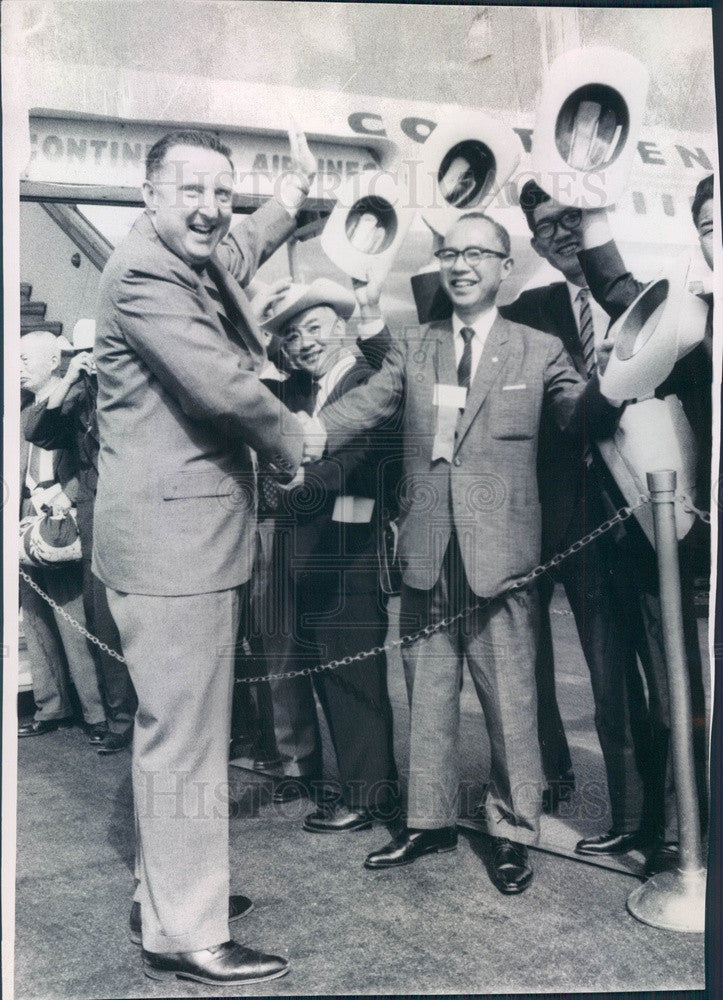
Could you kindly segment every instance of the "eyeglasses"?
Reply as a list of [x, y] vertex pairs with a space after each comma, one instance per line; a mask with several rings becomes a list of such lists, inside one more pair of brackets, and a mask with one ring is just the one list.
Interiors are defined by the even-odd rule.
[[580, 226], [582, 218], [582, 212], [578, 209], [572, 209], [563, 213], [555, 219], [550, 219], [539, 223], [533, 230], [536, 239], [547, 242], [551, 240], [559, 227], [569, 232], [575, 230]]
[[454, 266], [458, 258], [462, 256], [466, 264], [473, 268], [492, 258], [499, 258], [504, 259], [508, 257], [507, 253], [477, 246], [471, 246], [462, 250], [458, 250], [453, 248], [445, 248], [435, 251], [434, 255], [439, 261], [441, 266], [445, 268], [450, 268]]

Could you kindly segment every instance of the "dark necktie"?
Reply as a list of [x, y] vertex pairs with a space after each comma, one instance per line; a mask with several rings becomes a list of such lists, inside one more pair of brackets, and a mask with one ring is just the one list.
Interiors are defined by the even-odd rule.
[[591, 309], [589, 302], [589, 290], [585, 288], [578, 292], [577, 298], [580, 304], [579, 327], [579, 335], [588, 378], [592, 377], [596, 369], [595, 348], [595, 334]]
[[468, 390], [470, 386], [470, 382], [472, 359], [472, 340], [474, 336], [474, 330], [469, 327], [461, 327], [460, 334], [464, 343], [464, 348], [457, 369], [458, 385]]

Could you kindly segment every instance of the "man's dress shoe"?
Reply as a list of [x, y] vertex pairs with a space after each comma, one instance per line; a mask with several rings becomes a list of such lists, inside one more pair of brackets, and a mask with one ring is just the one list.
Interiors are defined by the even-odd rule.
[[288, 973], [289, 963], [283, 958], [245, 947], [233, 941], [229, 941], [203, 950], [177, 953], [156, 953], [142, 950], [143, 968], [145, 975], [152, 979], [162, 981], [178, 979], [190, 980], [214, 986], [239, 986], [278, 978]]
[[593, 856], [615, 855], [622, 854], [635, 849], [647, 846], [651, 840], [644, 831], [639, 830], [628, 833], [620, 833], [612, 829], [606, 833], [598, 836], [580, 840], [575, 847], [575, 852], [582, 855]]
[[272, 794], [272, 802], [275, 804], [281, 804], [298, 800], [302, 798], [316, 799], [317, 792], [315, 787], [318, 783], [309, 778], [301, 777], [286, 777], [278, 781], [275, 785]]
[[57, 720], [33, 720], [18, 727], [18, 738], [40, 735], [56, 731], [61, 725], [66, 726], [70, 726], [70, 720], [64, 718]]
[[97, 755], [109, 755], [117, 753], [131, 745], [133, 736], [133, 724], [122, 732], [118, 733], [110, 732], [108, 734], [98, 746]]
[[365, 868], [373, 870], [383, 869], [411, 864], [420, 857], [433, 853], [441, 853], [455, 850], [457, 846], [457, 827], [444, 827], [430, 830], [405, 830], [379, 851], [369, 854], [364, 863]]
[[350, 832], [369, 829], [373, 823], [373, 815], [367, 810], [349, 810], [343, 803], [336, 803], [329, 806], [324, 806], [304, 818], [303, 829], [308, 832], [319, 833], [335, 833]]
[[533, 876], [532, 870], [529, 866], [527, 849], [524, 845], [518, 844], [504, 838], [494, 838], [492, 853], [489, 862], [489, 874], [494, 885], [504, 894], [520, 894], [529, 886]]
[[[248, 897], [241, 895], [230, 895], [229, 900], [229, 922], [236, 920], [250, 913], [254, 904]], [[142, 919], [140, 902], [134, 901], [131, 908], [129, 920], [129, 938], [132, 943], [140, 946], [142, 942]]]
[[575, 778], [573, 772], [569, 772], [554, 780], [550, 781], [548, 786], [542, 791], [542, 809], [545, 814], [552, 814], [556, 812], [561, 802], [569, 802], [572, 798], [575, 787]]
[[644, 870], [644, 876], [646, 879], [663, 872], [676, 870], [679, 866], [680, 862], [679, 857], [679, 846], [677, 842], [665, 842], [659, 844], [651, 853], [648, 858]]
[[85, 726], [86, 734], [91, 745], [98, 746], [102, 744], [109, 735], [109, 729], [107, 721]]

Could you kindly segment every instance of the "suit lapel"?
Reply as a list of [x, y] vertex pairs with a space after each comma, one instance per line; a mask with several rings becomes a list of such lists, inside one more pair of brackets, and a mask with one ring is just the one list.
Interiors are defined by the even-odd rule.
[[[200, 279], [205, 291], [220, 319], [222, 327], [230, 336], [243, 344], [257, 363], [265, 358], [266, 354], [264, 341], [256, 319], [246, 297], [236, 282], [214, 256], [209, 261], [206, 267], [207, 276]], [[233, 308], [226, 309], [219, 292], [225, 294], [227, 303]]]
[[555, 321], [551, 331], [559, 335], [568, 352], [571, 356], [577, 371], [587, 379], [588, 375], [582, 352], [577, 324], [570, 300], [570, 294], [566, 283], [562, 282], [550, 285], [550, 310], [551, 318]]
[[488, 335], [469, 391], [465, 408], [457, 427], [456, 449], [460, 446], [471, 424], [482, 405], [503, 366], [508, 349], [509, 332], [508, 321], [498, 315], [493, 324]]
[[448, 385], [457, 385], [457, 371], [454, 348], [452, 320], [445, 320], [435, 324], [436, 334], [436, 343], [434, 357], [435, 374], [437, 383]]

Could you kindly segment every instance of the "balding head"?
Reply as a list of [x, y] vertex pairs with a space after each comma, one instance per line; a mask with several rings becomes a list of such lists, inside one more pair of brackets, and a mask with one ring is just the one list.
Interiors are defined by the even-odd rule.
[[22, 388], [36, 395], [44, 390], [51, 381], [60, 363], [61, 353], [57, 338], [54, 334], [46, 330], [39, 330], [27, 333], [21, 337], [20, 350], [20, 379]]

